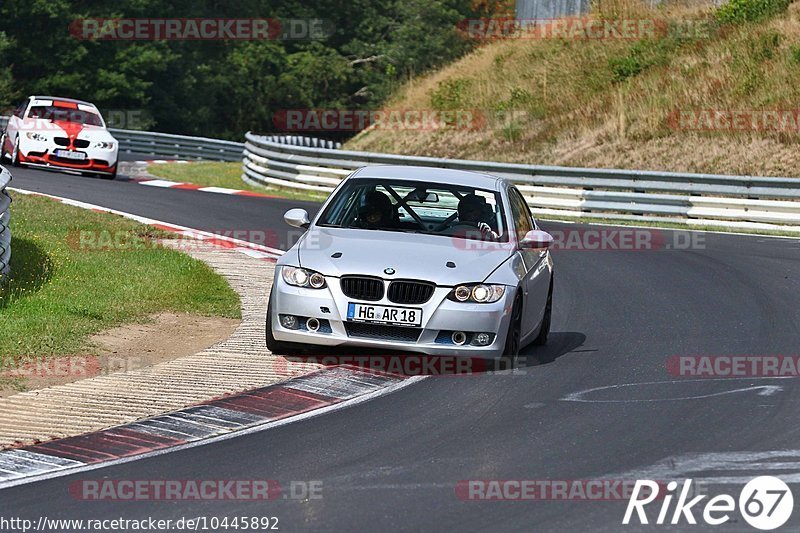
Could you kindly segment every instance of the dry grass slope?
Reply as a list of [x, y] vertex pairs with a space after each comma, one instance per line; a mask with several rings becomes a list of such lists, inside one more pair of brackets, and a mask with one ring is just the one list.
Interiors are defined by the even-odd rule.
[[[796, 123], [800, 89], [800, 3], [792, 3], [784, 13], [762, 21], [720, 26], [711, 7], [671, 4], [652, 10], [624, 1], [604, 1], [594, 15], [608, 19], [657, 20], [655, 37], [638, 39], [506, 39], [488, 43], [459, 61], [426, 77], [408, 82], [385, 107], [395, 109], [473, 110], [490, 119], [482, 127], [420, 131], [367, 130], [348, 143], [350, 149], [541, 164], [744, 174], [800, 176], [800, 126]], [[720, 122], [692, 121], [703, 110], [739, 111], [782, 112], [777, 125], [738, 128], [718, 127]]]

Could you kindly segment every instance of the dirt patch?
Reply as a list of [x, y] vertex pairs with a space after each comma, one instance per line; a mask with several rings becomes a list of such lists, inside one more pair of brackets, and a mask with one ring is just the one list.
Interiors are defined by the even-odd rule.
[[216, 317], [207, 317], [188, 314], [162, 313], [152, 317], [151, 322], [140, 324], [131, 324], [111, 329], [94, 335], [89, 341], [95, 348], [92, 354], [34, 359], [20, 359], [0, 371], [0, 397], [5, 397], [26, 390], [35, 390], [76, 381], [96, 376], [141, 369], [161, 362], [195, 354], [229, 338], [240, 324], [239, 320]]

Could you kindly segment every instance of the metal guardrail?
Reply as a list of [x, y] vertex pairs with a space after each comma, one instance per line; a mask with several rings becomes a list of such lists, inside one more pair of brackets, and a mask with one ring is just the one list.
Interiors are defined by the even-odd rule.
[[[474, 171], [504, 177], [516, 183], [537, 216], [584, 217], [639, 221], [670, 221], [679, 223], [749, 229], [775, 229], [800, 232], [800, 178], [743, 176], [545, 166], [408, 156], [339, 150], [339, 143], [301, 136], [259, 136], [248, 132], [243, 143], [206, 138], [129, 130], [111, 129], [123, 151], [189, 159], [236, 161], [243, 157], [243, 179], [252, 183], [328, 193], [353, 170], [364, 166], [386, 164], [428, 166]], [[4, 126], [7, 117], [0, 117], [0, 127]]]
[[748, 229], [775, 229], [800, 232], [800, 178], [743, 176], [545, 166], [408, 156], [285, 145], [248, 132], [244, 147], [243, 180], [263, 185], [329, 192], [353, 170], [364, 166], [385, 164], [426, 166], [476, 171], [506, 178], [516, 183], [537, 216], [584, 217], [637, 221], [669, 221], [678, 223]]
[[187, 159], [197, 159], [223, 161], [238, 161], [242, 158], [243, 143], [207, 138], [141, 131], [109, 128], [110, 133], [120, 142], [120, 150], [125, 152], [159, 156], [166, 156]]
[[10, 270], [11, 250], [11, 231], [9, 227], [10, 221], [10, 209], [11, 199], [6, 189], [12, 177], [8, 170], [0, 165], [0, 285], [6, 280]]

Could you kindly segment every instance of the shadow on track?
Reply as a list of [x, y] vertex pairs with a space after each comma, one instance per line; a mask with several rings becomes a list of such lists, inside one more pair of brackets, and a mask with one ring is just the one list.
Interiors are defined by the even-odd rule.
[[586, 335], [579, 332], [551, 332], [549, 336], [547, 345], [539, 347], [530, 345], [523, 350], [519, 358], [518, 367], [529, 367], [552, 363], [559, 357], [570, 352], [583, 345], [586, 339]]

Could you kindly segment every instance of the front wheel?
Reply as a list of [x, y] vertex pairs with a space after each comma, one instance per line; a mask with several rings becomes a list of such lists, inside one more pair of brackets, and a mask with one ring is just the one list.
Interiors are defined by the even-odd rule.
[[552, 301], [553, 287], [551, 282], [544, 313], [541, 324], [539, 333], [533, 342], [534, 345], [541, 346], [545, 345], [547, 342], [551, 326], [552, 306]]
[[11, 164], [16, 167], [20, 166], [19, 149], [19, 140], [17, 140], [14, 146], [13, 153], [12, 151], [11, 158]]
[[505, 345], [501, 356], [497, 363], [497, 370], [512, 370], [517, 362], [520, 350], [521, 336], [522, 300], [521, 295], [517, 295], [512, 308]]
[[0, 138], [0, 162], [2, 162], [6, 157], [5, 147], [5, 143], [7, 138], [7, 134], [4, 132]]

